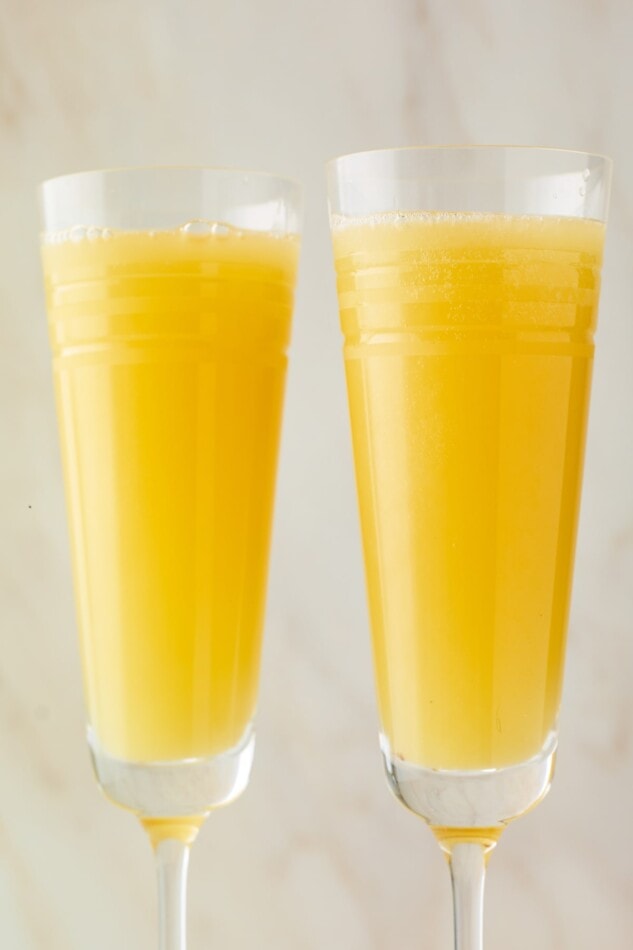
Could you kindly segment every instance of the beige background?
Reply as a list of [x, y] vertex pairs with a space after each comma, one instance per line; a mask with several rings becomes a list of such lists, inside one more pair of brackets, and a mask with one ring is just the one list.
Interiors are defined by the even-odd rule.
[[551, 798], [507, 834], [491, 864], [487, 895], [487, 950], [580, 950], [601, 946], [623, 950], [633, 943], [633, 800], [631, 590], [633, 586], [632, 434], [633, 164], [633, 5], [625, 0], [189, 0], [0, 0], [0, 587], [0, 946], [5, 950], [151, 950], [156, 946], [154, 885], [150, 850], [133, 818], [103, 802], [93, 781], [86, 752], [65, 524], [36, 237], [35, 185], [46, 176], [92, 167], [142, 163], [234, 164], [287, 173], [306, 183], [307, 212], [280, 475], [256, 759], [251, 787], [241, 801], [210, 819], [193, 852], [190, 897], [190, 948], [302, 950], [447, 950], [451, 941], [449, 876], [430, 833], [390, 799], [379, 764], [366, 616], [335, 296], [327, 227], [323, 163], [334, 154], [368, 147], [420, 143], [485, 142], [553, 144], [610, 153], [616, 164], [571, 633], [558, 776]]

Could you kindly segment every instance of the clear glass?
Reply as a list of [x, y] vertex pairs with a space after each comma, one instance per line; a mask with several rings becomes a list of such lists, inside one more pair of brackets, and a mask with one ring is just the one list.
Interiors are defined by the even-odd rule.
[[247, 786], [253, 754], [255, 712], [279, 433], [299, 244], [300, 190], [296, 184], [264, 174], [223, 169], [151, 168], [81, 173], [46, 182], [42, 188], [42, 250], [91, 752], [98, 782], [112, 801], [137, 813], [154, 845], [159, 882], [161, 950], [185, 948], [185, 883], [189, 847], [210, 810], [234, 799]]
[[484, 865], [503, 828], [544, 798], [553, 775], [601, 269], [611, 164], [603, 157], [552, 149], [497, 147], [391, 149], [345, 156], [328, 165], [330, 210], [372, 633], [383, 759], [389, 784], [398, 799], [429, 823], [452, 865], [456, 950], [481, 950]]

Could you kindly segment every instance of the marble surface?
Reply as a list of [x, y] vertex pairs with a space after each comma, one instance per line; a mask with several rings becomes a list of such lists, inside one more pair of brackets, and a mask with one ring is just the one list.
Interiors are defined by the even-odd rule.
[[632, 443], [633, 247], [632, 5], [625, 0], [320, 0], [187, 0], [0, 1], [0, 491], [4, 500], [0, 536], [0, 946], [5, 950], [148, 950], [156, 946], [154, 885], [150, 850], [133, 818], [104, 803], [93, 781], [86, 751], [63, 503], [38, 257], [35, 186], [43, 177], [84, 168], [143, 163], [223, 164], [264, 168], [300, 178], [307, 189], [307, 214], [280, 473], [255, 769], [250, 789], [238, 803], [212, 817], [193, 851], [189, 911], [191, 948], [321, 950], [441, 949], [451, 946], [449, 879], [430, 833], [390, 799], [379, 766], [366, 615], [336, 305], [327, 226], [323, 164], [332, 155], [363, 148], [416, 143], [494, 142], [555, 144], [609, 153], [616, 163], [568, 661], [558, 775], [550, 799], [506, 834], [490, 866], [487, 894], [486, 950], [584, 950], [598, 945], [626, 950], [633, 934], [633, 639], [630, 634], [633, 569]]

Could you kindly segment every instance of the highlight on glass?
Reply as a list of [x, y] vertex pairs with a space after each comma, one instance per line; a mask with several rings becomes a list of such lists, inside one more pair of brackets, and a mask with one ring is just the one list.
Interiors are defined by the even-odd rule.
[[600, 156], [553, 149], [490, 147], [448, 147], [374, 151], [341, 157], [328, 165], [329, 202], [372, 633], [382, 755], [389, 785], [401, 802], [427, 821], [451, 862], [456, 950], [481, 950], [484, 870], [487, 858], [505, 827], [541, 800], [549, 789], [554, 766], [581, 483], [611, 164]]
[[109, 798], [137, 814], [154, 845], [159, 878], [161, 950], [185, 950], [185, 885], [189, 847], [210, 810], [234, 799], [247, 785], [253, 756], [255, 715], [277, 456], [300, 232], [300, 189], [295, 183], [264, 174], [225, 169], [149, 168], [81, 173], [52, 180], [42, 185], [42, 254], [69, 525], [90, 748], [98, 783]]

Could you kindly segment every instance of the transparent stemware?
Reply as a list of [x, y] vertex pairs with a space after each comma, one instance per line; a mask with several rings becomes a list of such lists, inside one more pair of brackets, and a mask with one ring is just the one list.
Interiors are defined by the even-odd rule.
[[389, 786], [401, 802], [429, 823], [451, 864], [456, 950], [482, 950], [484, 866], [503, 829], [545, 797], [553, 775], [581, 481], [603, 245], [610, 181], [610, 160], [598, 156], [556, 149], [481, 146], [382, 150], [339, 157], [328, 165], [329, 202], [372, 633], [383, 759]]
[[186, 874], [190, 847], [209, 811], [238, 797], [248, 783], [253, 755], [255, 714], [275, 476], [300, 229], [300, 190], [297, 184], [259, 172], [197, 168], [142, 168], [80, 173], [50, 180], [41, 187], [42, 249], [88, 723], [88, 739], [97, 780], [108, 798], [138, 815], [154, 848], [158, 876], [161, 950], [184, 950]]

